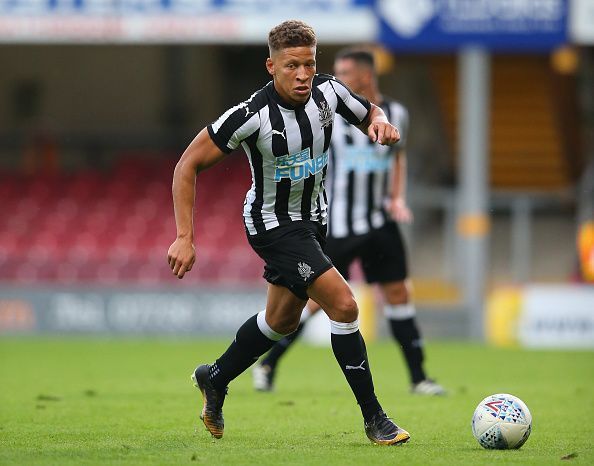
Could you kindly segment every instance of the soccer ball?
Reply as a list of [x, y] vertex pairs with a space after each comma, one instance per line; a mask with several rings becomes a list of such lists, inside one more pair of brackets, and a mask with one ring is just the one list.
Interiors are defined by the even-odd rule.
[[483, 448], [490, 449], [516, 449], [521, 447], [527, 440], [531, 432], [532, 416], [526, 404], [518, 398], [509, 394], [494, 394], [483, 399], [478, 405], [474, 412], [472, 420], [472, 431], [474, 436]]

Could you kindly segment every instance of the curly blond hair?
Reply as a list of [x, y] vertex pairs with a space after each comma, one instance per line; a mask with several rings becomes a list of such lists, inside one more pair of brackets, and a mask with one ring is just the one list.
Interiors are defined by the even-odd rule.
[[269, 32], [268, 41], [268, 45], [271, 53], [285, 48], [306, 46], [304, 47], [314, 47], [317, 43], [316, 34], [312, 27], [302, 21], [296, 20], [287, 20], [276, 26]]

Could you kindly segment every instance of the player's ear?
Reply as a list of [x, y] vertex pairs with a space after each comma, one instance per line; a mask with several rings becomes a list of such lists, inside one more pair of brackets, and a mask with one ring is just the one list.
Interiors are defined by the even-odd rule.
[[270, 75], [274, 76], [274, 64], [271, 58], [269, 56], [266, 61], [266, 66], [267, 70]]

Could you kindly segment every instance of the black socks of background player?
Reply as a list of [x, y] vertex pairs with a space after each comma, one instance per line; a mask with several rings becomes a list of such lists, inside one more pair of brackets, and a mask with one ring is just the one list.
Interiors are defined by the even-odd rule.
[[274, 371], [278, 361], [284, 354], [298, 337], [301, 334], [307, 320], [311, 314], [307, 307], [303, 309], [301, 319], [299, 325], [295, 331], [278, 341], [270, 350], [262, 360], [260, 364], [271, 368], [271, 371]]
[[374, 392], [374, 387], [364, 341], [358, 329], [358, 320], [350, 323], [346, 323], [336, 322], [331, 320], [331, 341], [334, 354], [354, 394], [361, 409], [364, 419], [368, 420], [374, 415], [380, 411], [381, 407]]
[[210, 368], [210, 379], [213, 386], [218, 390], [222, 390], [234, 379], [254, 363], [279, 340], [285, 336], [272, 330], [265, 321], [265, 310], [248, 319], [239, 329], [234, 340], [225, 352]]
[[424, 354], [422, 340], [416, 322], [416, 315], [415, 308], [411, 303], [406, 304], [390, 305], [384, 305], [384, 313], [388, 320], [392, 334], [400, 345], [409, 370], [411, 382], [414, 384], [418, 383], [426, 379], [426, 375], [423, 369]]

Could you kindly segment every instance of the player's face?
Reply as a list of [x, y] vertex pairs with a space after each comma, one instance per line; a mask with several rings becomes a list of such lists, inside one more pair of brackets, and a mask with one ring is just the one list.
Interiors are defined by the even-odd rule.
[[316, 71], [316, 62], [315, 57], [316, 51], [316, 47], [309, 47], [303, 46], [282, 49], [273, 52], [266, 62], [267, 70], [274, 78], [275, 89], [286, 102], [292, 105], [299, 105], [305, 103], [311, 94], [311, 90], [313, 77]]
[[334, 75], [355, 93], [360, 94], [364, 91], [366, 85], [367, 71], [364, 67], [358, 64], [353, 60], [348, 58], [336, 60], [334, 64]]

